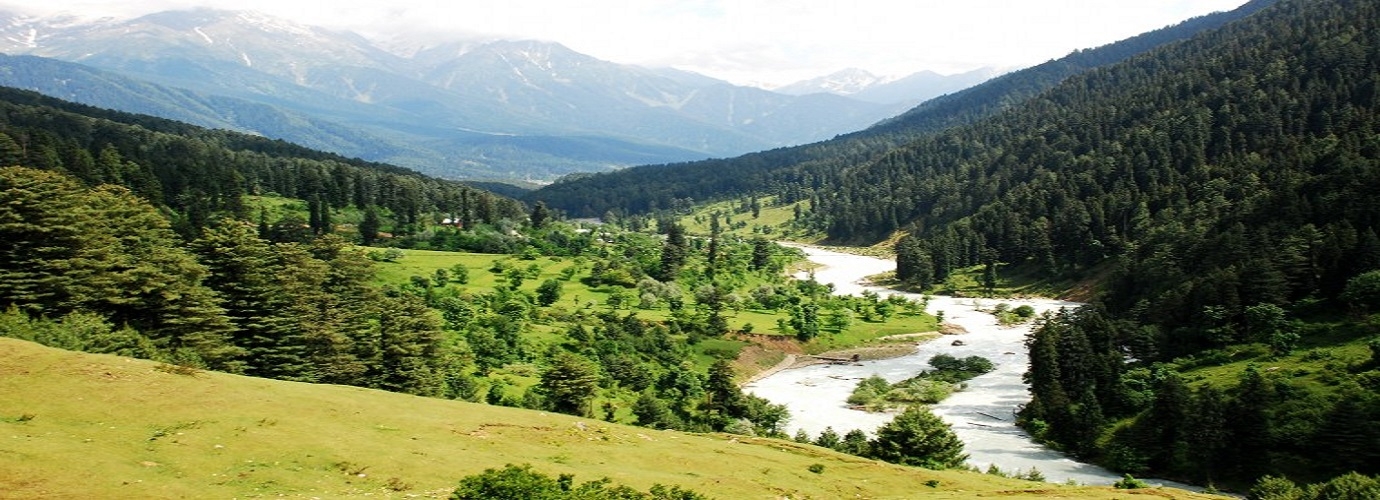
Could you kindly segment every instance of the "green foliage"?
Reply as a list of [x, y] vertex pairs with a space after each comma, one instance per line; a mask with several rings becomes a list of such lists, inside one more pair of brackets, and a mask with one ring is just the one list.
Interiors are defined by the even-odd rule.
[[1130, 474], [1126, 474], [1122, 479], [1112, 484], [1115, 489], [1141, 489], [1149, 487], [1144, 481], [1134, 478]]
[[898, 406], [938, 403], [956, 391], [961, 389], [961, 383], [982, 374], [992, 371], [995, 367], [989, 360], [975, 355], [960, 360], [948, 354], [938, 354], [931, 359], [930, 364], [935, 370], [924, 371], [912, 378], [892, 384], [887, 382], [879, 376], [873, 375], [861, 381], [847, 399], [847, 403], [864, 407], [870, 411], [879, 411]]
[[575, 354], [559, 353], [549, 361], [550, 365], [542, 373], [539, 387], [542, 395], [554, 411], [581, 416], [588, 415], [592, 410], [589, 405], [598, 387], [599, 375], [598, 369], [587, 360]]
[[169, 359], [170, 354], [158, 348], [151, 339], [128, 327], [117, 329], [102, 316], [87, 312], [73, 312], [55, 320], [44, 318], [32, 318], [12, 304], [9, 309], [0, 313], [0, 336], [26, 340], [61, 349], [113, 354], [146, 359]]
[[1371, 270], [1353, 277], [1349, 279], [1343, 292], [1339, 298], [1361, 313], [1367, 313], [1380, 310], [1380, 270]]
[[561, 295], [562, 283], [555, 279], [547, 279], [541, 283], [536, 290], [537, 294], [537, 300], [538, 304], [544, 307], [548, 307], [554, 304], [560, 299]]
[[482, 473], [465, 477], [449, 497], [453, 500], [634, 500], [638, 499], [657, 500], [702, 500], [707, 498], [701, 494], [675, 486], [654, 485], [647, 494], [624, 486], [613, 486], [608, 478], [576, 485], [572, 475], [564, 474], [555, 479], [535, 471], [527, 464], [520, 466], [509, 464], [502, 469], [487, 469]]
[[948, 425], [922, 405], [912, 405], [876, 431], [876, 437], [869, 442], [868, 456], [893, 463], [920, 466], [933, 469], [961, 468], [968, 457], [963, 451], [963, 445]]
[[874, 404], [888, 392], [891, 388], [891, 384], [879, 375], [874, 374], [860, 381], [847, 399], [848, 403], [854, 405], [861, 405], [865, 406]]

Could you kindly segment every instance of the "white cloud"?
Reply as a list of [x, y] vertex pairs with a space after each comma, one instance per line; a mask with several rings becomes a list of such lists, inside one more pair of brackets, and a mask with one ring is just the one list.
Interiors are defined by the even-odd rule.
[[575, 2], [563, 0], [342, 0], [318, 1], [250, 0], [157, 0], [116, 3], [92, 0], [46, 0], [41, 8], [105, 15], [125, 15], [201, 5], [240, 10], [254, 10], [307, 23], [349, 28], [379, 34], [409, 33], [457, 36], [493, 35], [558, 41], [580, 52], [616, 62], [676, 66], [739, 82], [786, 83], [854, 66], [883, 74], [903, 74], [926, 69], [950, 73], [986, 66], [1024, 66], [1063, 56], [1075, 49], [1098, 46], [1210, 12], [1235, 8], [1246, 0], [913, 0], [907, 3], [888, 0], [594, 0]]

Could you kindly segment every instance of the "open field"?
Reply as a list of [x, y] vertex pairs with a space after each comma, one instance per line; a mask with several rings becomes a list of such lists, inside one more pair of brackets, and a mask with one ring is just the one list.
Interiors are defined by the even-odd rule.
[[[681, 485], [718, 498], [909, 498], [1040, 497], [1054, 495], [1063, 498], [1211, 498], [1174, 490], [1127, 491], [1042, 484], [959, 471], [935, 471], [891, 465], [779, 440], [649, 430], [562, 415], [397, 394], [356, 388], [285, 382], [206, 372], [187, 374], [155, 362], [58, 350], [0, 337], [0, 498], [246, 498], [445, 497], [461, 477], [509, 463], [529, 463], [545, 474], [573, 473], [580, 482], [604, 477], [643, 490], [655, 483]], [[809, 472], [811, 464], [822, 464], [822, 473]]]

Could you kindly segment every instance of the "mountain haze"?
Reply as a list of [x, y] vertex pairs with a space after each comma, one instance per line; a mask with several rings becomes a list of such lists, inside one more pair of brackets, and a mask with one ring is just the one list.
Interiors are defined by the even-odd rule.
[[[901, 107], [835, 96], [790, 96], [680, 72], [615, 64], [580, 54], [556, 43], [532, 41], [456, 41], [404, 50], [351, 33], [303, 25], [254, 13], [199, 9], [162, 12], [127, 20], [109, 19], [38, 18], [17, 13], [0, 14], [0, 52], [56, 59], [110, 71], [135, 80], [115, 83], [109, 76], [77, 83], [92, 88], [91, 95], [64, 94], [89, 104], [118, 108], [128, 100], [102, 101], [103, 96], [127, 93], [129, 88], [155, 84], [167, 89], [153, 95], [199, 93], [198, 112], [178, 111], [180, 98], [130, 111], [167, 113], [174, 117], [219, 115], [223, 125], [450, 177], [541, 179], [575, 171], [599, 171], [623, 166], [721, 156], [819, 140], [867, 126], [901, 111]], [[239, 98], [234, 106], [272, 106], [270, 113], [318, 123], [313, 128], [348, 129], [351, 135], [395, 147], [353, 148], [308, 129], [275, 129], [247, 119], [225, 120], [233, 112], [222, 107], [205, 108], [209, 99]], [[16, 66], [2, 83], [47, 92], [72, 84], [64, 79], [18, 81], [26, 69]]]
[[709, 200], [749, 194], [777, 194], [780, 202], [795, 203], [811, 190], [820, 190], [828, 179], [847, 169], [862, 166], [916, 139], [955, 126], [971, 123], [1022, 104], [1076, 74], [1117, 63], [1160, 46], [1179, 42], [1250, 15], [1273, 3], [1273, 0], [1256, 0], [1229, 12], [1207, 15], [1097, 48], [1079, 51], [1063, 58], [1025, 69], [1002, 75], [975, 86], [927, 101], [903, 113], [863, 130], [813, 144], [763, 151], [734, 158], [638, 167], [610, 173], [574, 177], [537, 190], [529, 197], [581, 216], [600, 216], [611, 210], [632, 213], [683, 205], [685, 200]]
[[992, 68], [983, 68], [956, 74], [944, 75], [931, 71], [924, 71], [903, 77], [881, 77], [857, 68], [850, 68], [832, 74], [787, 85], [772, 90], [780, 93], [792, 95], [804, 95], [823, 92], [881, 104], [908, 104], [912, 106], [935, 97], [977, 85], [1000, 74], [999, 70]]

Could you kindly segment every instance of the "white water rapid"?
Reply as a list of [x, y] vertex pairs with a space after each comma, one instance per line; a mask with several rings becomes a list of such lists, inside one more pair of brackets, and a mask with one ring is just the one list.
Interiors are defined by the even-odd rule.
[[[944, 312], [944, 321], [962, 326], [968, 333], [933, 340], [920, 345], [915, 353], [897, 358], [864, 362], [860, 366], [819, 364], [781, 371], [745, 386], [746, 391], [788, 407], [792, 416], [785, 430], [790, 436], [802, 428], [813, 437], [829, 426], [841, 435], [855, 428], [870, 433], [892, 419], [893, 415], [848, 409], [846, 400], [858, 381], [876, 373], [891, 382], [906, 379], [928, 368], [929, 358], [941, 352], [958, 357], [981, 356], [996, 364], [996, 370], [969, 381], [966, 389], [931, 407], [933, 412], [949, 423], [965, 445], [970, 464], [984, 471], [992, 464], [1007, 472], [1039, 470], [1050, 483], [1071, 481], [1091, 485], [1108, 485], [1120, 479], [1119, 475], [1097, 466], [1076, 461], [1033, 442], [1026, 433], [1014, 425], [1014, 412], [1030, 398], [1021, 376], [1027, 370], [1027, 357], [1023, 342], [1030, 326], [1000, 327], [992, 315], [975, 309], [989, 309], [1001, 301], [1013, 306], [1030, 305], [1040, 312], [1077, 307], [1078, 303], [1044, 299], [1000, 300], [933, 296], [927, 308], [932, 313]], [[864, 277], [895, 269], [894, 261], [840, 253], [812, 247], [801, 247], [812, 261], [825, 267], [813, 272], [817, 282], [834, 285], [837, 294], [858, 294], [868, 289], [883, 294], [918, 296], [859, 284]], [[1188, 486], [1158, 481], [1150, 481], [1176, 487]]]

